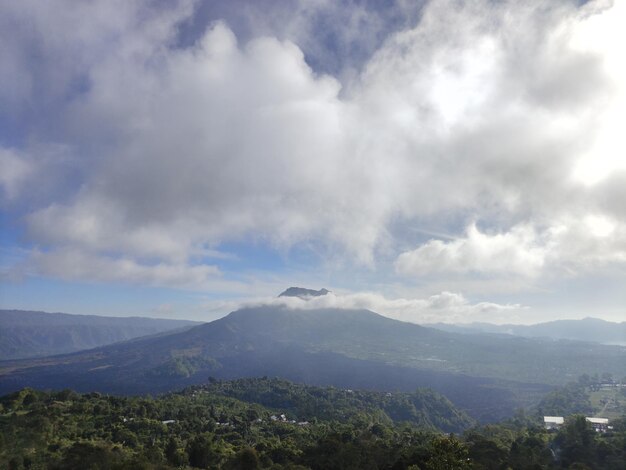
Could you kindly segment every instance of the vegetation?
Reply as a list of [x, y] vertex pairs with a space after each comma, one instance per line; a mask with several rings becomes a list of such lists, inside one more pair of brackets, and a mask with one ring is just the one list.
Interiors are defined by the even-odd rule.
[[564, 427], [556, 432], [545, 431], [536, 417], [522, 415], [501, 424], [469, 428], [459, 435], [446, 434], [441, 431], [472, 424], [443, 398], [429, 391], [421, 390], [408, 394], [389, 394], [297, 385], [283, 380], [262, 378], [222, 382], [218, 380], [157, 398], [107, 396], [95, 393], [81, 395], [71, 391], [43, 392], [27, 389], [0, 398], [0, 469], [159, 469], [182, 468], [239, 469], [447, 469], [542, 469], [577, 468], [623, 470], [626, 459], [626, 419], [615, 420], [610, 433], [596, 433], [580, 414], [569, 417]]
[[548, 394], [542, 400], [538, 406], [539, 414], [543, 416], [567, 416], [573, 414], [593, 415], [594, 411], [590, 399], [588, 390], [583, 386], [577, 383], [571, 383]]
[[362, 414], [370, 415], [377, 421], [385, 424], [406, 423], [423, 429], [438, 430], [446, 432], [460, 432], [476, 423], [467, 414], [459, 410], [445, 397], [428, 389], [419, 389], [411, 393], [387, 392], [380, 392], [299, 385], [285, 380], [263, 378], [261, 379], [243, 379], [232, 381], [219, 381], [211, 378], [209, 385], [191, 388], [195, 392], [232, 397], [245, 402], [260, 404], [271, 409], [281, 410], [304, 421], [359, 420]]
[[596, 375], [592, 376], [585, 374], [580, 376], [577, 381], [568, 384], [547, 394], [541, 401], [537, 407], [539, 415], [564, 416], [575, 414], [583, 414], [587, 416], [594, 416], [614, 419], [626, 415], [626, 377], [617, 383], [610, 373], [605, 373], [600, 376]]

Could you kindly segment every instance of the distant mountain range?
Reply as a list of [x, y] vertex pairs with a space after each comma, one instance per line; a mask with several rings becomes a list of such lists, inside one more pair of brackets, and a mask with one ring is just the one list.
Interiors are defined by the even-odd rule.
[[200, 323], [183, 320], [174, 320], [137, 317], [107, 317], [91, 315], [76, 315], [61, 313], [50, 313], [34, 311], [10, 310], [0, 310], [0, 360], [47, 356], [73, 352], [97, 347], [142, 336], [151, 335], [193, 326]]
[[605, 344], [626, 346], [626, 322], [616, 323], [594, 318], [586, 318], [579, 320], [560, 320], [530, 325], [498, 325], [486, 323], [454, 324], [436, 323], [427, 326], [450, 332], [467, 334], [486, 333], [505, 334], [526, 337], [548, 338], [558, 340], [562, 339], [595, 342]]
[[548, 341], [510, 336], [451, 333], [390, 319], [366, 310], [321, 309], [317, 310], [292, 310], [285, 307], [264, 306], [238, 310], [221, 319], [177, 332], [132, 340], [81, 352], [48, 358], [0, 363], [0, 395], [27, 386], [56, 389], [71, 388], [76, 390], [134, 394], [163, 392], [207, 381], [209, 376], [227, 379], [242, 377], [276, 376], [302, 383], [369, 389], [411, 391], [418, 387], [429, 387], [445, 395], [457, 405], [481, 421], [495, 421], [512, 414], [515, 409], [535, 401], [554, 386], [573, 380], [582, 373], [607, 372], [620, 377], [626, 375], [626, 348], [598, 345], [591, 348], [586, 343]]

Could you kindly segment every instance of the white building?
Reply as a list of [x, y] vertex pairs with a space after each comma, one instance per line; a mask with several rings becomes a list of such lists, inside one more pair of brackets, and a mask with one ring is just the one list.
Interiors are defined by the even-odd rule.
[[559, 429], [564, 423], [564, 419], [563, 417], [555, 416], [545, 416], [543, 418], [544, 420], [544, 424], [545, 428], [549, 430], [554, 429]]
[[593, 428], [598, 432], [606, 432], [609, 428], [609, 424], [608, 426], [609, 420], [606, 418], [602, 418], [586, 417], [586, 421], [592, 424]]

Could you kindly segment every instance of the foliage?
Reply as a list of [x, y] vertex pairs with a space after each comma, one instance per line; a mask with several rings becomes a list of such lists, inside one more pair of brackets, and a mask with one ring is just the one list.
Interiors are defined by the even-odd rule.
[[626, 461], [626, 420], [615, 420], [612, 433], [595, 433], [581, 415], [570, 417], [559, 432], [550, 432], [534, 424], [532, 417], [521, 415], [504, 423], [468, 429], [459, 437], [439, 431], [436, 425], [461, 424], [460, 415], [441, 397], [423, 390], [408, 394], [392, 394], [302, 386], [282, 380], [263, 378], [211, 383], [155, 398], [109, 396], [93, 393], [80, 395], [69, 390], [46, 392], [26, 389], [0, 398], [0, 468], [31, 469], [171, 469], [178, 468], [243, 469], [418, 469], [445, 470], [484, 469], [557, 469], [562, 468], [623, 469]]
[[589, 414], [593, 413], [593, 408], [589, 398], [589, 394], [585, 386], [580, 383], [571, 383], [548, 394], [542, 399], [538, 406], [539, 413], [544, 416], [565, 416], [573, 414]]
[[270, 408], [280, 409], [304, 421], [340, 419], [350, 421], [372, 419], [387, 424], [394, 423], [406, 423], [426, 429], [439, 430], [447, 432], [459, 432], [475, 423], [468, 415], [458, 409], [445, 397], [428, 389], [418, 389], [411, 393], [393, 392], [380, 392], [299, 385], [288, 381], [275, 378], [249, 378], [230, 381], [211, 380], [208, 385], [190, 388], [194, 391], [227, 396], [248, 402], [257, 403]]

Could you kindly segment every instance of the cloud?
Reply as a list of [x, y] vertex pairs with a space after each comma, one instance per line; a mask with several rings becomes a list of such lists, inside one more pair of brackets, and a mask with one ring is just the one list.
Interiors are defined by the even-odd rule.
[[0, 186], [5, 200], [10, 201], [15, 199], [19, 196], [23, 189], [24, 184], [34, 171], [33, 165], [23, 156], [14, 150], [0, 147]]
[[31, 231], [38, 239], [58, 244], [79, 243], [93, 250], [108, 248], [135, 249], [140, 245], [160, 256], [181, 257], [205, 243], [212, 244], [252, 233], [278, 244], [291, 244], [321, 232], [329, 234], [330, 242], [354, 247], [354, 255], [366, 259], [378, 233], [370, 225], [376, 213], [347, 213], [369, 184], [370, 176], [354, 162], [342, 157], [345, 142], [341, 133], [342, 105], [337, 98], [339, 83], [328, 77], [315, 77], [296, 45], [267, 38], [256, 39], [241, 50], [229, 28], [219, 23], [212, 28], [194, 50], [172, 52], [162, 63], [164, 77], [157, 80], [143, 64], [117, 64], [126, 71], [92, 76], [92, 92], [71, 111], [77, 121], [95, 123], [107, 129], [120, 125], [131, 127], [118, 130], [119, 147], [97, 169], [70, 205], [55, 204], [34, 212], [29, 218]]
[[389, 0], [383, 4], [358, 0], [339, 2], [328, 0], [279, 0], [268, 3], [250, 2], [202, 2], [192, 21], [183, 25], [182, 38], [188, 43], [198, 36], [207, 19], [222, 18], [244, 43], [254, 37], [269, 36], [292, 41], [304, 52], [308, 62], [317, 70], [345, 78], [352, 77], [380, 46], [387, 36], [395, 31], [414, 26], [421, 13], [422, 1]]
[[75, 281], [94, 281], [115, 282], [156, 286], [176, 287], [187, 289], [205, 289], [220, 278], [221, 273], [217, 267], [208, 265], [190, 266], [185, 263], [168, 264], [164, 263], [143, 264], [126, 257], [98, 256], [79, 251], [70, 251], [64, 250], [51, 252], [34, 252], [26, 265], [22, 265], [22, 270], [34, 270], [40, 274]]
[[[355, 270], [385, 271], [384, 264], [396, 258], [395, 270], [410, 282], [417, 276], [456, 274], [535, 278], [551, 270], [581, 272], [623, 261], [622, 235], [625, 218], [619, 169], [624, 167], [624, 136], [616, 125], [624, 110], [625, 84], [622, 51], [616, 45], [623, 34], [624, 5], [593, 1], [579, 7], [570, 1], [434, 1], [410, 11], [415, 21], [387, 28], [383, 14], [370, 18], [352, 4], [335, 17], [351, 20], [341, 42], [349, 52], [361, 25], [373, 26], [373, 36], [350, 74], [326, 75], [334, 66], [312, 68], [305, 55], [321, 25], [314, 20], [342, 8], [332, 1], [301, 10], [296, 21], [272, 35], [273, 21], [258, 27], [265, 33], [242, 43], [226, 23], [212, 20], [192, 44], [179, 44], [179, 33], [194, 17], [193, 4], [185, 1], [166, 7], [144, 2], [113, 2], [47, 6], [25, 1], [2, 5], [1, 78], [11, 85], [0, 92], [0, 122], [7, 122], [16, 148], [0, 157], [8, 170], [1, 180], [5, 193], [21, 199], [26, 174], [30, 185], [49, 184], [44, 197], [31, 199], [21, 213], [30, 243], [37, 248], [32, 267], [49, 276], [179, 286], [208, 285], [217, 267], [202, 264], [205, 254], [225, 243], [255, 241], [286, 252], [294, 246], [314, 250], [322, 259], [343, 261]], [[452, 232], [453, 241], [424, 241], [413, 235], [415, 229]], [[610, 234], [598, 237], [593, 217], [615, 227]], [[317, 51], [317, 61], [331, 60], [325, 51]], [[51, 158], [50, 147], [63, 149]]]
[[412, 277], [433, 274], [460, 274], [471, 273], [489, 276], [515, 276], [531, 278], [584, 274], [614, 264], [626, 263], [625, 224], [603, 215], [588, 214], [581, 219], [564, 218], [541, 230], [525, 224], [515, 226], [508, 232], [491, 234], [482, 232], [474, 225], [469, 225], [465, 236], [448, 241], [433, 239], [413, 250], [401, 253], [395, 261], [395, 267], [398, 273]]
[[519, 321], [520, 315], [525, 307], [518, 304], [501, 304], [486, 302], [472, 303], [461, 294], [445, 291], [425, 298], [401, 298], [389, 299], [382, 295], [370, 292], [362, 292], [342, 294], [330, 293], [323, 296], [313, 297], [306, 300], [296, 297], [266, 298], [248, 301], [238, 305], [238, 307], [252, 307], [260, 305], [268, 305], [285, 306], [295, 309], [314, 309], [327, 308], [350, 309], [367, 309], [388, 317], [403, 321], [421, 324], [424, 323], [449, 322], [453, 323], [489, 320], [495, 322]]
[[509, 232], [490, 235], [480, 232], [475, 225], [471, 225], [467, 231], [466, 237], [447, 242], [439, 240], [432, 240], [412, 251], [402, 253], [396, 261], [395, 266], [399, 273], [407, 275], [421, 275], [435, 272], [444, 272], [461, 273], [474, 272], [498, 274], [517, 274], [525, 276], [532, 276], [537, 274], [544, 265], [546, 253], [546, 247], [541, 245], [536, 234], [532, 228], [525, 226], [518, 226]]

